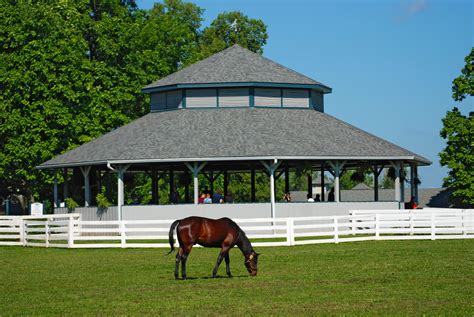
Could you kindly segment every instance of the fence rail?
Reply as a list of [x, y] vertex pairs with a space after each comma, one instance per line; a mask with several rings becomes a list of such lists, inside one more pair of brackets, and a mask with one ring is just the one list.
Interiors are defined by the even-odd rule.
[[[303, 217], [293, 218], [270, 218], [234, 219], [242, 228], [255, 246], [287, 246], [324, 243], [334, 243], [373, 240], [464, 239], [474, 238], [474, 209], [426, 209], [424, 210], [400, 210], [352, 211], [346, 216]], [[23, 246], [79, 248], [167, 248], [169, 227], [174, 220], [94, 221], [83, 221], [80, 214], [58, 214], [43, 216], [26, 216], [0, 217], [0, 246]]]

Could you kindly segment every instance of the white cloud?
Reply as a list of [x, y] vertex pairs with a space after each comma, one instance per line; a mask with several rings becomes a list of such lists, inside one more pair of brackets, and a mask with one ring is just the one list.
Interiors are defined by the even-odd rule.
[[429, 5], [428, 4], [428, 0], [410, 0], [404, 1], [402, 0], [400, 4], [401, 13], [396, 17], [397, 22], [401, 22], [427, 9]]
[[408, 15], [413, 15], [419, 12], [423, 11], [428, 7], [428, 3], [427, 0], [415, 0], [413, 1], [407, 5], [405, 10]]

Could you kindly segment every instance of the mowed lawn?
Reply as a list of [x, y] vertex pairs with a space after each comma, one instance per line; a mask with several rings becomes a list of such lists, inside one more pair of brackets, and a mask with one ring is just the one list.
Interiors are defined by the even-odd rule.
[[243, 258], [238, 248], [231, 251], [231, 267], [234, 278], [225, 278], [225, 262], [219, 271], [221, 278], [213, 279], [209, 278], [218, 253], [217, 249], [194, 248], [188, 261], [188, 281], [174, 280], [174, 255], [164, 256], [166, 249], [111, 249], [71, 250], [15, 247], [0, 247], [0, 315], [202, 315], [313, 315], [318, 314], [383, 315], [459, 315], [472, 316], [474, 312], [474, 240], [439, 241], [379, 241], [287, 247], [255, 248], [261, 253], [258, 276], [253, 278], [248, 276], [243, 264]]

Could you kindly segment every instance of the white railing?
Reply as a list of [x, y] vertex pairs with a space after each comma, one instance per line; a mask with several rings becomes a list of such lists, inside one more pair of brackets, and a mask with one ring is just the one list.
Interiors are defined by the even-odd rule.
[[80, 230], [79, 224], [81, 219], [81, 214], [65, 214], [61, 215], [27, 216], [0, 216], [0, 246], [5, 245], [40, 246], [41, 247], [59, 247], [70, 248], [74, 247], [73, 242], [73, 235]]
[[[474, 238], [474, 210], [452, 209], [427, 209], [425, 210], [403, 210], [351, 211], [350, 215], [344, 216], [282, 218], [234, 219], [245, 232], [255, 246], [286, 246], [323, 243], [333, 243], [368, 240], [464, 239]], [[16, 217], [0, 217], [0, 245], [12, 245], [75, 248], [169, 248], [168, 233], [172, 220], [114, 221], [83, 221], [78, 213], [35, 217], [30, 216]]]

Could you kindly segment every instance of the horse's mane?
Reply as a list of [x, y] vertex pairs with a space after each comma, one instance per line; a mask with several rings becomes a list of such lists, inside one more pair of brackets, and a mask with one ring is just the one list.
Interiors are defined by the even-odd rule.
[[235, 228], [238, 232], [238, 236], [237, 238], [236, 245], [241, 249], [242, 253], [246, 255], [250, 254], [253, 250], [253, 248], [248, 238], [245, 233], [233, 220], [229, 219], [229, 222], [231, 226]]

